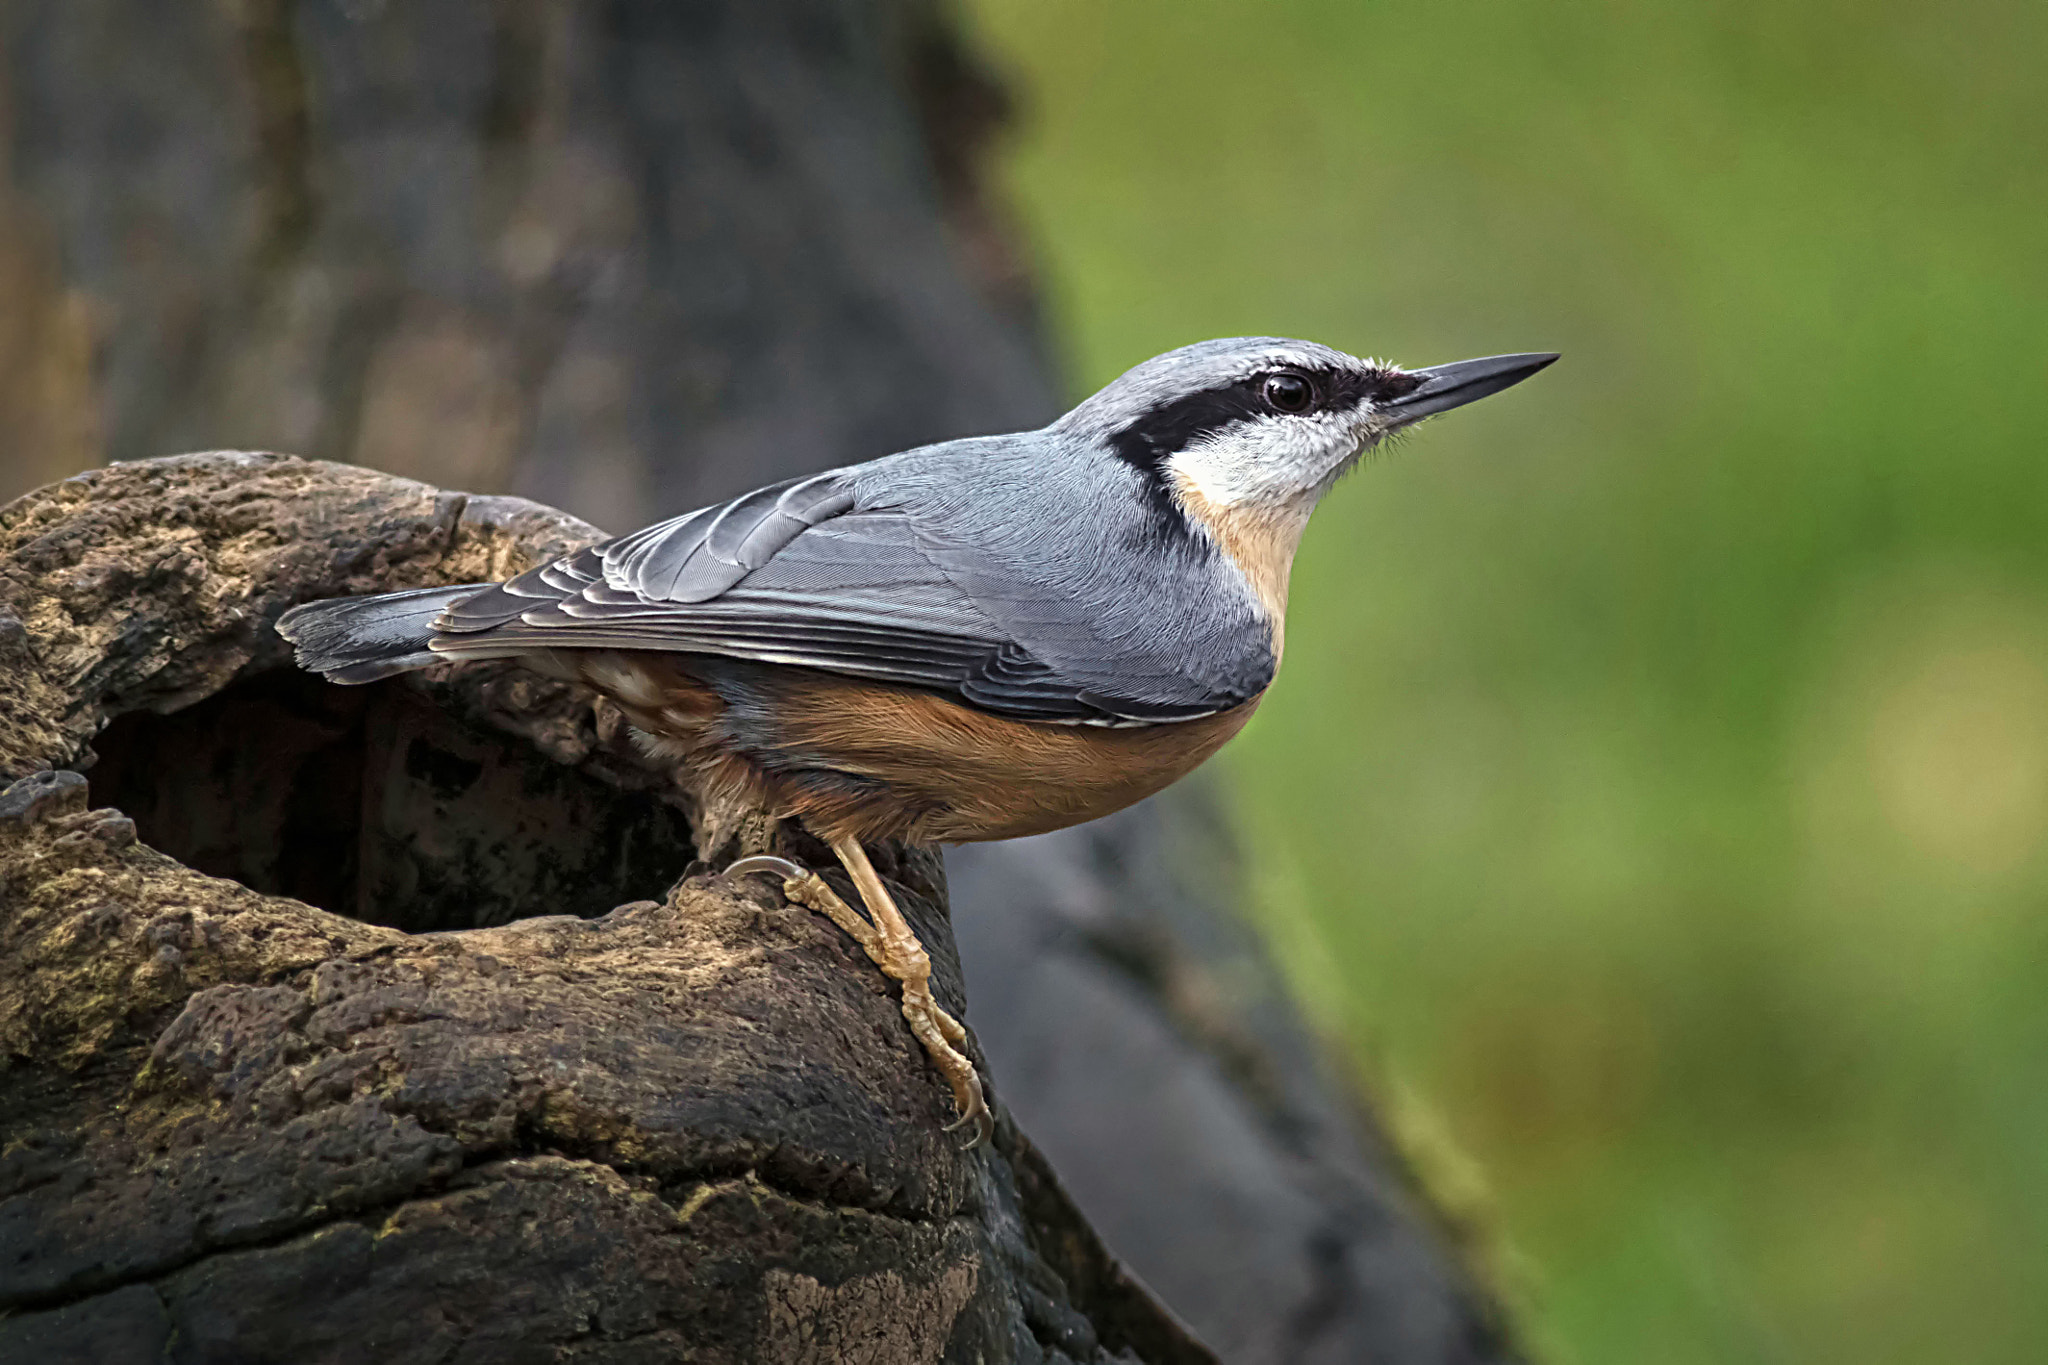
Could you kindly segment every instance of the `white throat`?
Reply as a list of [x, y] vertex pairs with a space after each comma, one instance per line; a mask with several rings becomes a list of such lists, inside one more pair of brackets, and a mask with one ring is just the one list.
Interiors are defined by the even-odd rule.
[[1356, 414], [1331, 414], [1312, 418], [1265, 417], [1248, 421], [1170, 456], [1165, 469], [1184, 511], [1228, 557], [1257, 598], [1271, 624], [1276, 657], [1280, 653], [1290, 567], [1312, 512], [1328, 488], [1354, 461], [1361, 447]]

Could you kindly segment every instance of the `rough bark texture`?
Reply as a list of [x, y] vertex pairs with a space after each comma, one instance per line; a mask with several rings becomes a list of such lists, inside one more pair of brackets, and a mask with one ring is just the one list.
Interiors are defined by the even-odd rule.
[[[602, 732], [588, 695], [493, 667], [363, 689], [364, 726], [397, 730], [396, 751], [356, 745], [355, 813], [332, 799], [344, 765], [290, 736], [330, 720], [292, 679], [270, 625], [295, 600], [370, 587], [472, 580], [515, 570], [590, 534], [574, 520], [510, 499], [472, 499], [356, 469], [270, 456], [214, 455], [124, 465], [68, 481], [0, 512], [0, 1053], [0, 1359], [47, 1361], [1001, 1361], [1212, 1360], [1110, 1260], [1007, 1117], [993, 1150], [962, 1154], [939, 1130], [951, 1100], [911, 1040], [881, 977], [835, 927], [764, 888], [698, 873], [675, 884], [659, 856], [616, 858], [603, 897], [647, 894], [590, 918], [536, 912], [530, 832], [571, 810], [677, 829], [657, 772]], [[329, 858], [374, 863], [399, 811], [419, 815], [395, 879], [409, 884], [374, 924], [271, 893], [252, 863], [243, 882], [207, 877], [149, 846], [153, 834], [307, 815]], [[884, 865], [936, 959], [941, 998], [963, 1010], [936, 858], [899, 856]], [[146, 762], [114, 783], [160, 798], [140, 829], [76, 772]], [[130, 726], [125, 756], [87, 752], [102, 723]], [[247, 701], [211, 728], [185, 724], [207, 701]], [[564, 880], [560, 905], [591, 912], [591, 887]]]
[[[445, 484], [538, 496], [617, 531], [765, 481], [951, 435], [1032, 425], [1052, 414], [1056, 391], [1033, 325], [1028, 270], [982, 173], [1004, 102], [935, 0], [257, 0], [177, 6], [150, 0], [13, 0], [0, 6], [0, 497], [111, 457], [238, 443], [366, 462]], [[998, 1086], [1115, 1250], [1234, 1363], [1505, 1360], [1485, 1297], [1471, 1286], [1347, 1085], [1329, 1076], [1236, 912], [1236, 883], [1206, 857], [1217, 823], [1200, 783], [1186, 783], [1107, 826], [948, 854], [977, 1027]], [[533, 696], [388, 690], [371, 698], [250, 674], [224, 694], [188, 660], [96, 740], [89, 714], [58, 719], [35, 753], [95, 745], [94, 795], [132, 813], [200, 870], [415, 928], [457, 928], [507, 914], [603, 911], [680, 869], [676, 810], [605, 795], [652, 781], [568, 723], [528, 726], [548, 762], [483, 723], [426, 735], [434, 762], [407, 776], [416, 730], [446, 713], [532, 716]], [[278, 745], [324, 777], [227, 806], [156, 781], [201, 739], [221, 783], [248, 782]], [[516, 784], [544, 813], [508, 844], [461, 776]], [[370, 834], [337, 851], [317, 840], [339, 809]], [[395, 583], [365, 549], [351, 584]], [[0, 661], [46, 647], [0, 629]], [[381, 754], [386, 780], [367, 781], [360, 753]]]

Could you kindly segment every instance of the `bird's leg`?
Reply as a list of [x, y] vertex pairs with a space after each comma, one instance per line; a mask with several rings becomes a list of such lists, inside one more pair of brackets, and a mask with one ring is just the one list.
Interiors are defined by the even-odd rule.
[[972, 1062], [959, 1050], [966, 1046], [966, 1030], [934, 999], [929, 986], [930, 958], [895, 904], [857, 839], [832, 840], [831, 847], [853, 879], [873, 918], [872, 922], [846, 903], [818, 875], [785, 859], [763, 855], [742, 859], [727, 869], [728, 875], [764, 872], [782, 876], [785, 896], [828, 917], [858, 943], [884, 973], [902, 983], [902, 1011], [913, 1032], [953, 1090], [960, 1116], [945, 1131], [972, 1127], [969, 1148], [989, 1139], [994, 1123]]
[[872, 917], [880, 942], [881, 954], [869, 953], [885, 973], [902, 983], [902, 1011], [912, 1030], [953, 1089], [959, 1116], [946, 1132], [972, 1126], [969, 1147], [988, 1140], [994, 1125], [975, 1066], [959, 1049], [966, 1041], [965, 1029], [938, 1005], [930, 990], [930, 958], [908, 924], [856, 838], [844, 837], [831, 840], [831, 847], [853, 879]]

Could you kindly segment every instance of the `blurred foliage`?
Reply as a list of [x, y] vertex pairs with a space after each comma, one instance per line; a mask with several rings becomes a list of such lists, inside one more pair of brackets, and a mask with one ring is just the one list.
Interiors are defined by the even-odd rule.
[[1271, 929], [1301, 988], [1369, 1069], [1415, 1091], [1486, 1172], [1544, 1354], [1575, 1363], [2043, 1361], [2048, 1351], [2048, 651], [2048, 7], [2035, 0], [1714, 2], [974, 0], [971, 9], [1026, 105], [1011, 181], [1043, 253], [1077, 394], [1153, 352], [1206, 336], [1277, 332], [1417, 364], [1510, 350], [1561, 349], [1565, 361], [1522, 388], [1430, 425], [1345, 484], [1319, 514], [1297, 566], [1284, 675], [1227, 762], [1253, 835]]

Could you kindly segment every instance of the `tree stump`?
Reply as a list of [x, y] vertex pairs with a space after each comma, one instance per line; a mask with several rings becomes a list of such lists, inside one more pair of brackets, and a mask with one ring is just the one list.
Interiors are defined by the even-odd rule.
[[[551, 1361], [1209, 1361], [1213, 1359], [1106, 1251], [1002, 1107], [993, 1148], [964, 1153], [941, 1131], [952, 1101], [909, 1034], [885, 981], [837, 929], [759, 880], [730, 882], [694, 864], [689, 800], [577, 691], [501, 665], [466, 666], [342, 690], [295, 672], [272, 624], [290, 604], [323, 596], [504, 577], [596, 535], [575, 519], [517, 499], [468, 496], [365, 470], [274, 455], [220, 453], [116, 465], [37, 491], [0, 511], [0, 836], [0, 1353], [6, 1361]], [[897, 849], [881, 865], [934, 957], [937, 994], [963, 1013], [939, 861]]]
[[[620, 531], [767, 483], [940, 438], [1039, 425], [1060, 409], [1025, 242], [1005, 209], [991, 152], [1009, 103], [958, 7], [936, 0], [262, 0], [195, 6], [148, 0], [13, 0], [0, 20], [0, 498], [96, 462], [231, 441], [365, 463], [432, 482], [528, 494]], [[1233, 1365], [1508, 1362], [1500, 1316], [1341, 1065], [1328, 1065], [1239, 911], [1245, 885], [1218, 859], [1214, 791], [1198, 778], [1096, 826], [950, 852], [953, 914], [995, 1080], [1106, 1240]], [[549, 727], [483, 693], [309, 690], [267, 653], [226, 684], [209, 676], [96, 705], [97, 718], [1, 753], [57, 765], [100, 751], [91, 790], [190, 867], [355, 915], [402, 903], [404, 929], [461, 928], [526, 914], [602, 912], [679, 872], [687, 858], [675, 811], [588, 798], [647, 778], [601, 745], [577, 751], [587, 716]], [[451, 841], [500, 796], [451, 797], [423, 775], [369, 784], [377, 809], [362, 810], [364, 745], [401, 767], [414, 731], [469, 697], [483, 724], [426, 737], [444, 788], [465, 789], [471, 763], [546, 811], [514, 846], [520, 875], [481, 880]], [[275, 745], [336, 773], [223, 810], [154, 775], [205, 760], [254, 782]], [[570, 762], [500, 761], [507, 719]], [[355, 841], [319, 854], [305, 843], [340, 820]], [[37, 712], [58, 725], [74, 683]], [[432, 825], [443, 842], [424, 849], [403, 831]], [[168, 716], [179, 686], [207, 700]]]

